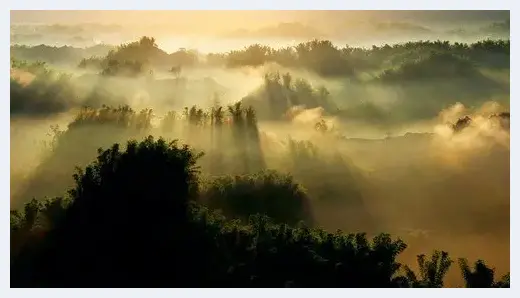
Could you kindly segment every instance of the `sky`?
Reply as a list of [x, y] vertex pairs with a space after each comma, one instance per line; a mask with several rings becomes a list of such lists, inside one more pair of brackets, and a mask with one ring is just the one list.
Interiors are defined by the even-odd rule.
[[501, 21], [509, 19], [509, 11], [85, 11], [54, 11], [50, 10], [46, 11], [31, 10], [33, 11], [11, 11], [11, 24], [20, 23], [88, 23], [144, 25], [157, 24], [167, 24], [173, 26], [189, 26], [196, 30], [230, 30], [240, 28], [252, 29], [284, 22], [298, 22], [309, 23], [318, 27], [323, 26], [331, 26], [350, 21], [368, 21], [372, 20], [403, 21], [412, 21], [426, 23], [461, 22]]
[[[503, 22], [509, 19], [509, 11], [372, 11], [368, 10], [360, 11], [295, 10], [291, 11], [272, 10], [256, 11], [252, 10], [246, 11], [159, 11], [147, 10], [141, 11], [129, 10], [125, 11], [51, 10], [44, 11], [33, 10], [29, 11], [10, 11], [11, 25], [32, 23], [52, 25], [98, 24], [119, 26], [106, 30], [77, 28], [69, 30], [57, 28], [53, 32], [60, 32], [89, 43], [102, 43], [117, 44], [131, 41], [143, 35], [156, 37], [160, 47], [168, 51], [176, 50], [180, 47], [195, 48], [202, 52], [211, 51], [227, 51], [258, 42], [272, 46], [288, 46], [303, 40], [315, 38], [326, 38], [342, 44], [346, 43], [358, 46], [368, 46], [385, 42], [391, 43], [399, 41], [402, 36], [394, 36], [384, 29], [401, 30], [399, 34], [406, 34], [407, 39], [443, 39], [440, 33], [463, 28], [472, 32], [495, 22]], [[81, 46], [70, 40], [60, 42], [58, 37], [40, 32], [39, 39], [30, 43], [54, 43]], [[11, 33], [28, 36], [35, 35], [31, 28], [21, 30], [11, 28]], [[397, 26], [385, 26], [392, 23]], [[214, 40], [209, 43], [208, 38]]]

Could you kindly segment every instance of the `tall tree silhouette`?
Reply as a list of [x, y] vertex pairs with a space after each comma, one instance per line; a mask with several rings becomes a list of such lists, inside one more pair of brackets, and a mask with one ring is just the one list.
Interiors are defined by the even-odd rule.
[[[139, 143], [132, 141], [127, 144], [126, 150], [122, 152], [117, 144], [105, 151], [100, 151], [96, 162], [75, 174], [76, 187], [70, 191], [72, 202], [63, 219], [47, 237], [42, 252], [37, 255], [32, 277], [41, 286], [86, 286], [127, 285], [132, 282], [145, 286], [164, 284], [175, 278], [181, 279], [183, 273], [176, 270], [182, 262], [176, 260], [187, 248], [174, 239], [183, 239], [183, 233], [187, 232], [186, 225], [188, 221], [188, 201], [197, 194], [198, 189], [196, 161], [200, 156], [194, 153], [186, 146], [180, 147], [174, 142], [168, 143], [162, 139], [155, 141], [150, 137]], [[135, 258], [137, 254], [145, 257]]]
[[419, 287], [438, 288], [443, 287], [443, 280], [450, 267], [453, 262], [449, 257], [448, 253], [443, 251], [434, 251], [430, 260], [426, 259], [426, 255], [422, 254], [417, 256], [417, 260], [419, 267], [419, 279], [416, 275], [407, 265], [404, 268], [409, 281], [412, 287]]
[[471, 269], [468, 264], [467, 259], [459, 258], [458, 262], [467, 288], [479, 288], [502, 287], [509, 287], [509, 275], [504, 276], [501, 280], [495, 282], [495, 274], [494, 269], [487, 267], [483, 260], [478, 260], [475, 262], [474, 269]]

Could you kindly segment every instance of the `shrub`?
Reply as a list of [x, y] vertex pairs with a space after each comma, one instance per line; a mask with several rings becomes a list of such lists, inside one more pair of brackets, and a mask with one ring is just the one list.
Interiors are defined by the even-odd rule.
[[294, 224], [300, 221], [312, 222], [312, 218], [310, 204], [310, 200], [302, 186], [295, 182], [291, 176], [278, 173], [273, 170], [250, 175], [220, 177], [210, 182], [209, 186], [204, 194], [204, 200], [212, 209], [222, 209], [224, 214], [228, 217], [234, 217], [246, 219], [251, 215], [258, 214], [265, 214], [277, 222], [283, 223]]

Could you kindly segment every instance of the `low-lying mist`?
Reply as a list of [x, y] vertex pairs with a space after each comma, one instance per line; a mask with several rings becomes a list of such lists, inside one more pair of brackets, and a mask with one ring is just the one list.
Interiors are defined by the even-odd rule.
[[[420, 133], [375, 139], [361, 139], [345, 138], [340, 131], [325, 131], [317, 129], [313, 120], [319, 119], [319, 112], [311, 110], [303, 111], [288, 123], [258, 122], [260, 149], [266, 168], [291, 174], [307, 191], [310, 198], [315, 224], [332, 231], [339, 229], [347, 231], [390, 232], [410, 241], [410, 262], [416, 255], [412, 253], [444, 247], [455, 255], [473, 256], [471, 247], [478, 246], [481, 250], [474, 256], [487, 259], [505, 272], [509, 267], [509, 132], [486, 114], [469, 115], [475, 121], [457, 133], [445, 122], [448, 114], [461, 114], [460, 104], [440, 113], [438, 119], [432, 119], [431, 133]], [[16, 153], [11, 159], [12, 182], [11, 203], [15, 206], [33, 197], [63, 195], [63, 190], [71, 186], [74, 166], [84, 166], [94, 159], [97, 147], [107, 147], [116, 141], [121, 143], [130, 138], [140, 138], [149, 134], [182, 141], [208, 154], [201, 159], [202, 173], [208, 176], [256, 172], [252, 162], [248, 171], [236, 156], [242, 156], [232, 133], [224, 131], [221, 136], [213, 136], [218, 147], [210, 144], [209, 128], [186, 125], [178, 119], [171, 130], [165, 129], [165, 123], [149, 127], [145, 131], [100, 124], [69, 127], [55, 144], [49, 135], [46, 155], [43, 147], [37, 143], [29, 144], [29, 140], [41, 139], [51, 120], [12, 120], [11, 150]], [[215, 154], [219, 154], [219, 166], [212, 164]], [[15, 177], [23, 173], [22, 179]]]
[[[95, 159], [98, 147], [107, 148], [115, 143], [125, 144], [128, 139], [141, 139], [149, 135], [175, 139], [205, 153], [199, 163], [204, 181], [202, 201], [215, 197], [215, 183], [232, 183], [222, 177], [229, 176], [248, 186], [247, 177], [268, 170], [290, 175], [299, 186], [298, 197], [310, 203], [303, 219], [329, 230], [362, 231], [372, 234], [387, 232], [403, 238], [411, 247], [401, 256], [411, 264], [417, 254], [441, 247], [457, 257], [482, 258], [496, 266], [498, 275], [509, 271], [509, 81], [502, 76], [508, 69], [493, 69], [494, 75], [489, 75], [490, 68], [471, 64], [449, 56], [427, 56], [408, 63], [397, 63], [383, 71], [381, 65], [356, 77], [328, 77], [304, 67], [290, 67], [275, 63], [228, 68], [215, 66], [193, 67], [177, 71], [159, 70], [138, 76], [108, 75], [89, 69], [67, 68], [64, 74], [47, 65], [11, 61], [11, 206], [16, 209], [32, 198], [63, 196], [73, 184], [72, 176], [76, 166], [84, 167]], [[224, 210], [227, 216], [245, 217], [241, 210]], [[438, 70], [439, 64], [457, 64], [452, 71]], [[453, 275], [447, 283], [457, 284], [461, 278]], [[224, 200], [214, 208], [227, 209]]]

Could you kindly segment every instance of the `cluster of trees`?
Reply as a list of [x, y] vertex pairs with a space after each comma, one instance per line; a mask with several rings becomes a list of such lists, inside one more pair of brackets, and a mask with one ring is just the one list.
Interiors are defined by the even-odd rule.
[[76, 65], [80, 68], [85, 69], [100, 70], [103, 74], [114, 75], [129, 75], [134, 76], [142, 74], [147, 74], [152, 68], [167, 70], [164, 66], [174, 66], [191, 67], [199, 64], [199, 53], [195, 51], [182, 48], [175, 52], [169, 54], [158, 48], [154, 38], [148, 37], [142, 37], [140, 40], [121, 45], [116, 47], [107, 45], [98, 45], [86, 48], [77, 48], [69, 46], [58, 47], [54, 46], [42, 45], [37, 46], [15, 45], [11, 46], [11, 56], [21, 60], [25, 60], [33, 62], [38, 61], [61, 65]]
[[[370, 49], [352, 49], [351, 52], [361, 54], [362, 52], [376, 64], [373, 65], [390, 66], [404, 62], [433, 54], [452, 54], [458, 57], [464, 57], [472, 61], [477, 65], [487, 67], [492, 66], [484, 60], [485, 56], [492, 57], [498, 56], [503, 62], [509, 61], [510, 40], [484, 40], [469, 44], [456, 42], [452, 43], [448, 41], [426, 41], [410, 42], [392, 45], [374, 46]], [[496, 64], [499, 66], [508, 68], [508, 64]]]
[[209, 54], [207, 58], [208, 62], [214, 65], [226, 65], [230, 67], [247, 66], [258, 66], [267, 63], [277, 63], [283, 66], [294, 68], [304, 68], [313, 71], [322, 76], [343, 77], [350, 77], [358, 73], [376, 71], [387, 69], [421, 58], [427, 57], [433, 54], [450, 54], [460, 57], [465, 57], [480, 66], [489, 67], [509, 68], [510, 40], [484, 40], [472, 44], [444, 41], [428, 41], [410, 42], [392, 45], [374, 46], [369, 49], [346, 46], [342, 48], [337, 47], [327, 40], [314, 40], [305, 43], [301, 43], [296, 46], [276, 49], [256, 44], [243, 49], [232, 51], [226, 54]]
[[76, 92], [71, 83], [71, 76], [66, 74], [61, 74], [51, 70], [42, 62], [37, 62], [31, 63], [11, 58], [10, 95], [10, 115], [27, 114], [35, 116], [44, 116], [53, 113], [65, 111], [75, 104]]
[[134, 77], [139, 76], [147, 72], [151, 73], [150, 63], [162, 59], [163, 59], [169, 55], [158, 48], [154, 38], [143, 37], [138, 41], [120, 45], [115, 49], [110, 50], [105, 57], [95, 57], [83, 58], [78, 65], [79, 68], [86, 68], [101, 69], [101, 75], [108, 76], [125, 76]]
[[[225, 88], [212, 79], [194, 80], [172, 79], [174, 78], [160, 79], [136, 80], [129, 83], [127, 78], [107, 76], [110, 73], [126, 71], [126, 74], [131, 74], [130, 69], [122, 67], [112, 67], [106, 69], [106, 76], [92, 74], [73, 75], [50, 68], [48, 64], [43, 62], [31, 62], [11, 58], [11, 86], [10, 91], [11, 115], [19, 115], [45, 117], [68, 111], [74, 108], [78, 109], [84, 106], [90, 106], [94, 108], [100, 108], [105, 104], [116, 106], [122, 104], [126, 104], [130, 101], [151, 99], [154, 108], [159, 107], [165, 109], [178, 108], [183, 106], [186, 101], [195, 98], [200, 102], [209, 101], [213, 94], [223, 92]], [[139, 65], [134, 65], [137, 69]]]
[[[447, 252], [434, 252], [431, 257], [418, 256], [419, 274], [399, 263], [396, 258], [406, 248], [406, 244], [384, 233], [369, 240], [365, 234], [330, 233], [302, 224], [275, 223], [263, 214], [251, 215], [247, 222], [228, 219], [197, 201], [203, 191], [197, 163], [201, 155], [185, 145], [147, 137], [142, 142], [130, 141], [124, 150], [117, 143], [106, 150], [99, 150], [97, 160], [74, 174], [74, 184], [65, 197], [27, 203], [21, 211], [11, 210], [11, 287], [442, 287], [444, 277], [452, 262]], [[264, 197], [252, 198], [260, 205], [279, 198], [278, 208], [300, 206], [303, 198], [298, 188], [289, 178], [270, 174], [259, 179], [236, 178], [235, 182], [225, 181], [216, 182], [209, 193], [215, 198], [229, 202], [229, 196], [237, 196], [230, 205], [238, 211], [241, 207], [238, 198], [252, 193], [242, 191], [249, 184]], [[467, 287], [509, 287], [509, 274], [497, 280], [493, 269], [478, 260], [472, 269], [466, 259], [459, 259], [461, 271]], [[288, 197], [284, 189], [294, 192], [294, 197]], [[273, 181], [282, 180], [278, 187], [273, 188]]]
[[276, 120], [283, 120], [286, 115], [292, 107], [301, 106], [310, 109], [319, 107], [323, 108], [328, 112], [334, 112], [336, 109], [335, 103], [329, 98], [330, 93], [325, 86], [313, 86], [309, 81], [302, 78], [295, 78], [289, 72], [282, 75], [278, 72], [273, 72], [264, 74], [263, 84], [257, 89], [242, 99], [243, 104], [253, 106], [261, 119]]
[[76, 165], [85, 165], [92, 159], [92, 153], [100, 146], [107, 146], [115, 142], [122, 142], [130, 138], [139, 138], [148, 134], [173, 135], [179, 133], [189, 142], [198, 144], [208, 150], [203, 165], [206, 171], [211, 174], [244, 174], [264, 170], [264, 162], [259, 142], [259, 135], [254, 110], [250, 109], [245, 109], [238, 103], [227, 108], [227, 113], [223, 106], [216, 106], [209, 111], [205, 111], [195, 106], [186, 109], [182, 114], [172, 111], [166, 114], [160, 122], [159, 127], [152, 127], [154, 117], [152, 109], [135, 110], [126, 105], [117, 107], [113, 107], [104, 105], [100, 108], [83, 107], [69, 124], [65, 130], [56, 130], [53, 135], [59, 135], [51, 146], [55, 150], [36, 169], [26, 188], [26, 192], [20, 196], [26, 197], [54, 195], [59, 194], [70, 182], [71, 169]]
[[15, 45], [11, 45], [10, 50], [11, 57], [15, 57], [21, 60], [25, 60], [33, 62], [37, 61], [41, 61], [53, 64], [65, 65], [75, 64], [82, 59], [86, 57], [97, 56], [106, 56], [113, 47], [113, 46], [103, 44], [85, 48], [77, 48], [69, 46], [56, 47], [42, 44], [37, 46]]
[[[166, 114], [161, 121], [159, 128], [163, 134], [170, 134], [181, 131], [188, 141], [199, 144], [204, 148], [208, 148], [208, 171], [214, 174], [223, 173], [243, 174], [262, 170], [265, 166], [260, 145], [260, 134], [258, 129], [256, 113], [252, 107], [244, 108], [241, 101], [227, 107], [227, 116], [225, 107], [218, 105], [218, 99], [215, 99], [215, 104], [210, 110], [204, 110], [196, 106], [186, 107], [182, 113], [171, 111]], [[225, 164], [229, 159], [233, 165]]]
[[[241, 100], [243, 104], [252, 106], [257, 112], [258, 118], [264, 120], [284, 120], [293, 107], [302, 107], [306, 109], [321, 108], [324, 115], [340, 117], [339, 119], [365, 121], [373, 124], [386, 125], [436, 117], [438, 112], [455, 99], [470, 106], [481, 104], [493, 95], [507, 94], [508, 87], [483, 75], [470, 60], [445, 53], [438, 53], [402, 64], [397, 67], [384, 71], [368, 84], [351, 84], [343, 90], [331, 92], [324, 86], [314, 86], [307, 80], [295, 77], [289, 73], [281, 75], [277, 72], [265, 73], [262, 85]], [[377, 104], [378, 97], [373, 100], [374, 90], [388, 93], [393, 96], [398, 94], [400, 99], [387, 105]]]
[[83, 58], [77, 67], [86, 68], [102, 69], [102, 74], [112, 76], [125, 75], [136, 76], [144, 74], [151, 73], [154, 67], [165, 70], [164, 65], [173, 65], [172, 70], [182, 66], [187, 67], [193, 66], [198, 63], [198, 52], [191, 50], [187, 50], [183, 48], [173, 53], [169, 54], [158, 48], [154, 38], [145, 36], [138, 41], [120, 45], [116, 49], [109, 51], [107, 55], [103, 57], [97, 57]]
[[127, 97], [110, 91], [110, 85], [114, 82], [107, 82], [96, 80], [91, 80], [87, 77], [76, 77], [69, 73], [57, 71], [48, 67], [48, 64], [44, 62], [29, 62], [25, 60], [19, 60], [12, 57], [11, 62], [10, 89], [10, 111], [11, 115], [17, 115], [39, 117], [45, 117], [67, 111], [73, 108], [78, 108], [84, 105], [88, 106], [101, 107], [104, 102], [114, 103], [127, 102]]
[[[325, 156], [311, 143], [300, 141], [288, 140], [286, 148], [269, 148], [268, 153], [275, 153], [280, 160], [277, 170], [293, 173], [294, 177], [305, 184], [305, 188], [300, 188], [296, 183], [285, 176], [270, 172], [266, 172], [265, 145], [270, 140], [259, 132], [255, 110], [251, 107], [246, 108], [240, 102], [226, 107], [217, 105], [206, 111], [195, 106], [187, 108], [181, 113], [171, 111], [158, 120], [158, 125], [151, 125], [156, 118], [151, 109], [136, 111], [128, 106], [113, 107], [103, 106], [97, 109], [88, 107], [81, 109], [65, 131], [55, 127], [53, 133], [52, 152], [38, 165], [17, 201], [22, 202], [25, 198], [58, 195], [71, 183], [70, 177], [72, 168], [77, 165], [86, 165], [92, 158], [92, 153], [100, 146], [105, 146], [131, 138], [139, 138], [149, 134], [171, 136], [181, 136], [188, 143], [195, 144], [206, 152], [200, 163], [205, 176], [209, 177], [204, 198], [212, 198], [213, 208], [217, 205], [228, 214], [240, 217], [249, 216], [253, 210], [261, 211], [277, 220], [285, 213], [285, 220], [303, 220], [313, 222], [308, 200], [309, 196], [318, 200], [337, 199], [353, 206], [362, 207], [362, 201], [356, 186], [356, 168], [338, 156]], [[258, 188], [269, 189], [268, 193], [276, 193], [293, 199], [298, 192], [300, 197], [292, 202], [292, 216], [283, 205], [277, 205], [277, 201], [265, 201], [256, 194]], [[234, 205], [234, 199], [247, 195], [251, 201], [244, 205]], [[318, 182], [314, 175], [322, 175], [327, 178], [325, 183]], [[214, 175], [240, 175], [236, 177], [229, 176], [214, 180]], [[236, 188], [236, 193], [227, 190], [224, 194], [217, 189]]]
[[63, 47], [59, 48], [42, 45], [35, 47], [30, 47], [17, 45], [11, 46], [11, 55], [28, 60], [40, 60], [53, 63], [68, 61], [79, 62], [79, 67], [93, 66], [99, 69], [105, 69], [110, 61], [115, 60], [122, 64], [126, 61], [138, 62], [142, 64], [149, 64], [155, 68], [167, 70], [172, 67], [217, 66], [237, 67], [250, 66], [258, 66], [268, 63], [276, 63], [283, 66], [297, 69], [301, 68], [309, 70], [326, 77], [355, 77], [364, 72], [376, 72], [397, 67], [403, 63], [409, 63], [419, 59], [423, 59], [433, 54], [449, 54], [472, 61], [475, 65], [483, 67], [509, 69], [510, 40], [484, 40], [470, 44], [445, 41], [423, 41], [402, 43], [393, 45], [373, 46], [369, 48], [352, 47], [347, 45], [343, 47], [338, 47], [328, 40], [315, 40], [304, 42], [294, 46], [277, 49], [258, 44], [251, 45], [241, 50], [234, 50], [227, 53], [211, 53], [203, 57], [195, 51], [182, 48], [173, 53], [169, 54], [157, 47], [154, 38], [144, 36], [138, 41], [121, 45], [115, 49], [111, 47], [102, 45], [85, 49], [78, 49], [70, 47]]
[[23, 70], [33, 74], [46, 73], [50, 71], [46, 63], [41, 61], [31, 62], [25, 60], [21, 60], [11, 56], [10, 61], [10, 69], [13, 70], [17, 69], [19, 70]]
[[78, 63], [78, 68], [83, 69], [93, 69], [95, 70], [101, 67], [104, 60], [102, 57], [92, 56], [88, 58], [82, 58], [79, 64]]
[[[146, 66], [142, 62], [136, 61], [131, 61], [125, 60], [121, 62], [115, 59], [113, 60], [109, 60], [103, 68], [100, 75], [107, 76], [118, 76], [137, 77], [143, 75], [146, 70]], [[149, 73], [152, 74], [152, 70], [149, 70]]]
[[344, 59], [342, 51], [334, 45], [328, 40], [313, 40], [305, 43], [301, 43], [294, 47], [290, 47], [279, 49], [275, 49], [259, 45], [258, 44], [247, 47], [243, 50], [239, 51], [232, 51], [225, 56], [226, 65], [231, 67], [242, 66], [256, 66], [271, 62], [277, 63], [287, 67], [302, 68], [312, 70], [321, 75], [326, 76], [349, 76], [353, 74], [353, 69], [348, 60]]
[[224, 216], [231, 218], [235, 218], [247, 221], [249, 217], [258, 213], [268, 215], [273, 222], [292, 225], [295, 225], [302, 221], [309, 225], [313, 225], [313, 219], [311, 207], [311, 203], [306, 190], [298, 183], [294, 179], [291, 175], [280, 173], [272, 170], [248, 175], [226, 176], [217, 177], [211, 180], [206, 184], [199, 200], [213, 210], [221, 210]]
[[445, 79], [455, 79], [462, 78], [469, 79], [480, 75], [475, 65], [467, 59], [459, 57], [453, 54], [447, 53], [434, 53], [426, 57], [403, 63], [398, 67], [394, 69], [388, 69], [382, 72], [379, 76], [379, 80], [386, 83], [402, 83], [422, 80], [426, 81], [440, 78]]

